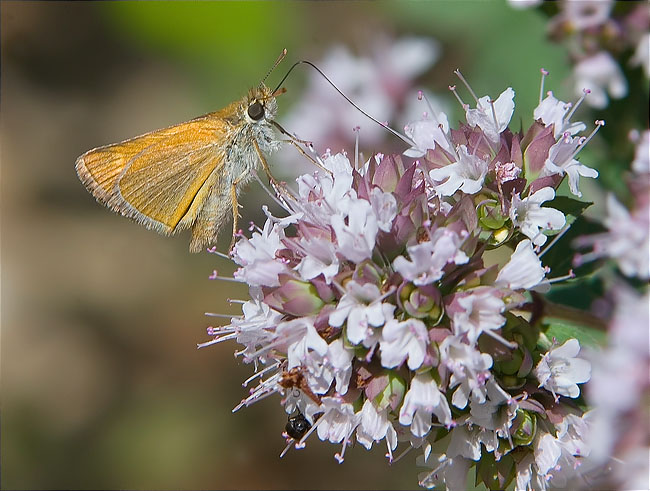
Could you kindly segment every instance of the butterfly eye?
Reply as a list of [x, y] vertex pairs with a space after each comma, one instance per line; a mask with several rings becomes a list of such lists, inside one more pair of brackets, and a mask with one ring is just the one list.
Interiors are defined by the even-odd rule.
[[255, 101], [249, 106], [247, 111], [250, 118], [255, 121], [258, 121], [264, 117], [264, 107], [259, 101]]

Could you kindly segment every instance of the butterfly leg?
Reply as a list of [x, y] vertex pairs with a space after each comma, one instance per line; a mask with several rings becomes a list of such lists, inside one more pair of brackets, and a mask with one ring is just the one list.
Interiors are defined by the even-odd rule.
[[273, 188], [277, 190], [282, 189], [280, 184], [271, 173], [270, 168], [267, 162], [258, 145], [257, 141], [253, 140], [253, 144], [258, 157], [260, 161], [265, 172], [266, 173]]
[[322, 170], [323, 170], [332, 176], [333, 172], [326, 168], [320, 163], [310, 155], [297, 143], [302, 140], [285, 139], [287, 140], [281, 140], [286, 143], [289, 143], [295, 146], [298, 151], [305, 157], [308, 159], [315, 165]]
[[239, 231], [238, 227], [239, 213], [239, 206], [237, 196], [237, 186], [244, 176], [243, 175], [238, 178], [232, 183], [230, 192], [231, 194], [232, 211], [233, 215], [233, 221], [232, 236], [230, 244], [228, 251], [232, 251], [234, 247], [237, 235]]

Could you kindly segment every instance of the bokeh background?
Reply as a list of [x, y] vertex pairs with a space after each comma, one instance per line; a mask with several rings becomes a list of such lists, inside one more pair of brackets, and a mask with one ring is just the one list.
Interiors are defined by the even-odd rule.
[[[319, 63], [338, 45], [354, 56], [379, 60], [392, 41], [415, 36], [436, 41], [436, 55], [425, 69], [408, 80], [411, 88], [425, 88], [451, 111], [450, 123], [459, 120], [459, 110], [446, 86], [458, 83], [452, 72], [459, 67], [478, 93], [496, 96], [509, 85], [517, 91], [515, 120], [529, 121], [538, 96], [540, 66], [551, 71], [549, 86], [560, 99], [573, 100], [566, 50], [545, 40], [546, 17], [537, 11], [518, 11], [501, 2], [98, 2], [1, 2], [2, 65], [1, 69], [2, 313], [2, 489], [417, 489], [415, 452], [389, 467], [382, 447], [368, 452], [357, 444], [339, 466], [332, 456], [338, 449], [313, 437], [304, 451], [292, 451], [280, 461], [286, 416], [274, 398], [232, 415], [231, 409], [247, 394], [241, 383], [253, 370], [234, 357], [235, 344], [224, 344], [197, 351], [195, 344], [207, 340], [205, 312], [238, 313], [226, 298], [247, 298], [243, 288], [207, 279], [214, 269], [228, 276], [235, 268], [212, 254], [189, 255], [188, 234], [166, 239], [96, 205], [74, 173], [75, 157], [92, 147], [110, 143], [213, 111], [241, 96], [265, 74], [283, 47], [288, 49], [288, 59], [270, 76], [269, 85], [278, 81], [292, 62], [305, 58]], [[283, 84], [289, 91], [280, 98], [280, 118], [289, 121], [312, 79], [306, 69], [300, 68]], [[259, 206], [268, 199], [254, 182], [244, 194], [243, 222], [264, 220]], [[386, 133], [364, 150], [403, 151], [403, 145]], [[270, 160], [275, 173], [288, 181], [295, 177], [295, 169], [276, 156]], [[334, 66], [329, 73], [335, 82], [347, 74]], [[311, 123], [318, 122], [323, 109], [314, 104]], [[306, 128], [289, 127], [305, 139], [311, 136]], [[338, 142], [314, 141], [321, 150]], [[220, 250], [226, 250], [230, 234], [223, 234]], [[364, 127], [359, 142], [364, 147]]]

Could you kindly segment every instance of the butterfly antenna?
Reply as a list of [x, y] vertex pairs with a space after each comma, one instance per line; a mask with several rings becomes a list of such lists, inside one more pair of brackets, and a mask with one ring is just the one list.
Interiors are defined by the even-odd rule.
[[281, 86], [295, 67], [302, 64], [305, 64], [313, 68], [347, 101], [361, 113], [374, 122], [381, 126], [406, 143], [410, 146], [415, 146], [414, 142], [406, 136], [401, 134], [387, 125], [387, 123], [383, 123], [370, 115], [362, 109], [344, 93], [327, 77], [323, 71], [310, 61], [304, 60], [300, 60], [292, 65], [273, 92], [274, 93], [279, 90]]
[[270, 70], [269, 70], [260, 83], [258, 88], [261, 88], [264, 84], [264, 83], [269, 76], [275, 69], [285, 57], [287, 54], [287, 48], [283, 49], [280, 55], [275, 62]]

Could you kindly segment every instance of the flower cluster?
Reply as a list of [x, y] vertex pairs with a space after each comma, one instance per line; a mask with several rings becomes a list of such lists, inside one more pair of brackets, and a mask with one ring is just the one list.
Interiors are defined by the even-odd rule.
[[[575, 400], [581, 397], [579, 386], [590, 378], [590, 363], [579, 357], [580, 347], [576, 339], [547, 339], [534, 307], [549, 286], [549, 268], [542, 265], [540, 246], [550, 247], [566, 228], [568, 196], [558, 201], [554, 191], [566, 175], [571, 192], [578, 197], [580, 177], [596, 177], [596, 171], [576, 161], [576, 155], [591, 138], [578, 135], [586, 125], [571, 121], [575, 108], [548, 93], [535, 110], [534, 121], [527, 130], [515, 133], [508, 128], [514, 109], [514, 90], [508, 87], [497, 99], [475, 97], [474, 105], [463, 104], [467, 122], [451, 130], [445, 114], [433, 111], [405, 128], [413, 146], [402, 156], [376, 154], [361, 165], [353, 165], [344, 153], [315, 156], [323, 170], [297, 178], [297, 188], [281, 188], [274, 199], [284, 207], [287, 216], [276, 217], [266, 209], [267, 221], [248, 238], [241, 236], [230, 254], [239, 267], [234, 278], [249, 285], [251, 298], [229, 325], [208, 329], [213, 338], [204, 346], [234, 338], [244, 347], [238, 353], [245, 362], [254, 364], [256, 384], [237, 409], [278, 393], [288, 415], [286, 452], [292, 445], [301, 448], [312, 434], [342, 446], [335, 457], [342, 463], [347, 448], [355, 440], [368, 449], [381, 440], [393, 462], [412, 449], [420, 449], [420, 463], [433, 469], [420, 476], [420, 484], [429, 488], [443, 482], [450, 489], [465, 489], [468, 469], [475, 467], [477, 479], [492, 488], [545, 489], [550, 484], [561, 485], [590, 451], [585, 437], [587, 421]], [[395, 454], [400, 441], [405, 450]]]
[[[650, 77], [650, 13], [645, 2], [616, 2], [612, 0], [562, 0], [553, 4], [553, 9], [557, 8], [557, 13], [549, 20], [548, 33], [551, 39], [558, 42], [565, 42], [574, 68], [573, 76], [575, 88], [579, 92], [586, 88], [593, 92], [587, 103], [596, 108], [607, 107], [610, 98], [621, 99], [628, 94], [628, 82], [619, 62], [623, 60], [628, 61], [622, 65], [641, 66], [646, 78]], [[520, 8], [536, 6], [546, 2], [539, 0], [508, 0], [513, 7]]]

